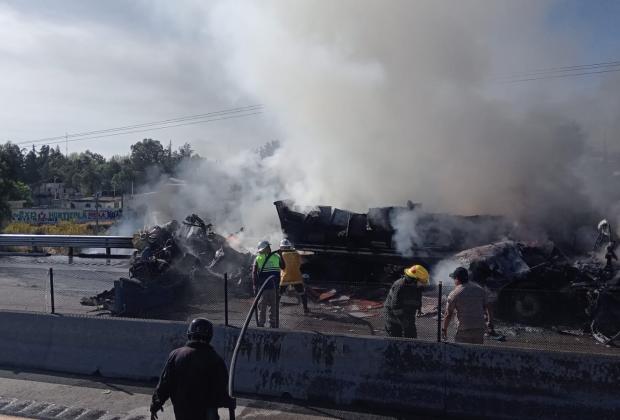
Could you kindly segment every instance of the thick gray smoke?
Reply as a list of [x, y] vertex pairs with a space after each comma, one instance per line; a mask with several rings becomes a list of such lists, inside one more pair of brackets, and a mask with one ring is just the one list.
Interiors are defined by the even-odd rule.
[[[396, 0], [280, 1], [243, 2], [226, 0], [209, 7], [208, 33], [224, 66], [229, 83], [257, 99], [276, 126], [283, 146], [275, 156], [257, 166], [250, 158], [238, 156], [214, 171], [213, 165], [187, 169], [194, 185], [179, 201], [179, 207], [209, 212], [230, 232], [240, 225], [253, 228], [257, 236], [277, 230], [273, 199], [291, 198], [304, 205], [328, 204], [363, 211], [372, 206], [402, 205], [409, 199], [423, 204], [423, 210], [465, 214], [503, 214], [515, 220], [518, 233], [526, 239], [544, 239], [549, 236], [566, 243], [575, 243], [580, 225], [595, 226], [596, 215], [583, 180], [583, 156], [592, 141], [574, 118], [580, 113], [562, 103], [562, 94], [543, 95], [535, 88], [522, 88], [516, 94], [512, 86], [497, 83], [497, 74], [574, 62], [579, 55], [574, 40], [548, 30], [546, 16], [552, 2], [465, 1], [453, 2]], [[411, 219], [403, 217], [397, 239], [406, 247], [417, 242]]]
[[425, 209], [471, 214], [486, 213], [509, 215], [520, 223], [522, 234], [536, 239], [548, 233], [570, 242], [573, 228], [591, 211], [576, 170], [587, 140], [578, 125], [557, 107], [548, 106], [537, 94], [521, 96], [516, 103], [498, 99], [497, 86], [490, 82], [503, 59], [522, 69], [544, 56], [565, 61], [571, 54], [566, 41], [542, 36], [547, 2], [466, 1], [462, 2], [340, 0], [336, 2], [296, 1], [222, 2], [212, 14], [211, 26], [227, 61], [230, 77], [265, 104], [276, 117], [284, 137], [283, 147], [273, 163], [289, 196], [306, 204], [321, 202], [362, 210], [372, 205], [402, 204], [409, 199], [423, 203]]
[[270, 171], [270, 158], [263, 159], [255, 152], [247, 151], [225, 161], [199, 160], [186, 162], [181, 168], [178, 179], [161, 176], [153, 176], [155, 181], [142, 187], [126, 204], [133, 210], [128, 216], [125, 224], [120, 227], [122, 234], [130, 234], [146, 226], [160, 225], [174, 219], [181, 221], [190, 214], [196, 214], [215, 226], [216, 232], [225, 236], [233, 235], [235, 239], [231, 244], [237, 247], [251, 249], [262, 239], [278, 242], [280, 237], [273, 197], [280, 197], [283, 193], [279, 178]]

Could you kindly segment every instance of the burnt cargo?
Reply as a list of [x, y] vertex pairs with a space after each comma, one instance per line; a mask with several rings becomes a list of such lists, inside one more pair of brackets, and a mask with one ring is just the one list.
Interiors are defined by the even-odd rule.
[[275, 202], [283, 234], [294, 243], [297, 249], [306, 251], [364, 255], [395, 262], [403, 262], [414, 260], [429, 264], [442, 259], [458, 251], [498, 240], [509, 234], [510, 226], [503, 218], [495, 216], [463, 216], [424, 212], [419, 204], [410, 203], [401, 207], [394, 206], [369, 209], [367, 213], [358, 213], [329, 206], [304, 207], [296, 206], [293, 201], [286, 200]]

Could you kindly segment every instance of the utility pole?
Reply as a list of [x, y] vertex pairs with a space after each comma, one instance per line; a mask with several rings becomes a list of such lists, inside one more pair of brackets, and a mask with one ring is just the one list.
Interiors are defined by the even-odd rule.
[[65, 136], [65, 156], [68, 157], [68, 134], [66, 131]]
[[95, 195], [95, 202], [96, 220], [96, 234], [100, 233], [99, 232], [99, 193], [98, 191]]

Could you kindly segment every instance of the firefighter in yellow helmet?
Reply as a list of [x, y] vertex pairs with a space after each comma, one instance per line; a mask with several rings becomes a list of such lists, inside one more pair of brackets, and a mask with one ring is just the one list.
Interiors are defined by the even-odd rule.
[[394, 282], [390, 290], [384, 303], [385, 329], [389, 336], [394, 337], [417, 338], [417, 332], [415, 323], [417, 311], [421, 309], [422, 303], [422, 292], [429, 284], [429, 273], [422, 265], [414, 265], [404, 270], [403, 276]]

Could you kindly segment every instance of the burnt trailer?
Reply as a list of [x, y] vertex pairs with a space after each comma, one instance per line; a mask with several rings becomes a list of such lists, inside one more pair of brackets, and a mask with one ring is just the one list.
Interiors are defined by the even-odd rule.
[[199, 216], [192, 214], [180, 223], [173, 220], [161, 226], [153, 226], [135, 234], [133, 242], [136, 250], [131, 259], [128, 276], [115, 281], [112, 289], [81, 300], [82, 305], [102, 307], [113, 315], [130, 316], [137, 316], [151, 315], [162, 316], [175, 311], [181, 311], [190, 303], [208, 300], [213, 294], [214, 288], [224, 287], [223, 282], [228, 280], [232, 286], [247, 276], [251, 262], [251, 254], [237, 251], [231, 247], [225, 237], [216, 233], [212, 225], [204, 222]]
[[419, 204], [408, 202], [406, 206], [371, 208], [365, 214], [327, 206], [302, 207], [289, 200], [275, 202], [283, 234], [294, 243], [296, 248], [304, 254], [304, 272], [323, 281], [332, 281], [352, 283], [361, 282], [386, 282], [401, 274], [403, 268], [417, 262], [429, 267], [463, 249], [497, 240], [507, 234], [510, 227], [503, 218], [495, 216], [461, 216], [424, 212]]

